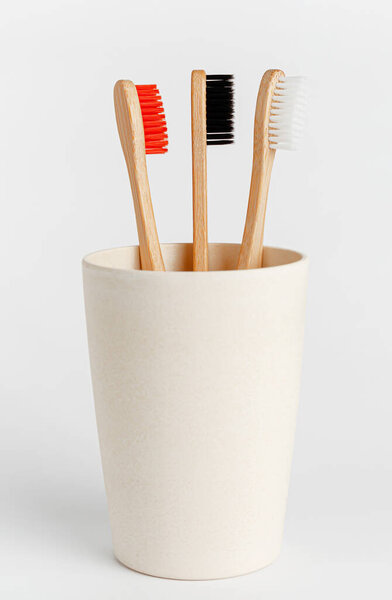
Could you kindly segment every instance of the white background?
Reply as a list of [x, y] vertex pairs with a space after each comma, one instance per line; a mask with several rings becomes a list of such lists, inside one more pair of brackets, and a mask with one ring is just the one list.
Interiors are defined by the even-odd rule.
[[[392, 457], [391, 322], [391, 49], [392, 9], [389, 2], [363, 0], [223, 2], [100, 0], [26, 0], [1, 3], [0, 145], [1, 173], [1, 421], [0, 591], [3, 598], [110, 599], [146, 598], [234, 599], [386, 598], [391, 596]], [[278, 151], [273, 172], [266, 228], [266, 242], [305, 251], [311, 258], [302, 392], [283, 550], [280, 559], [270, 568], [238, 579], [196, 583], [159, 580], [128, 571], [113, 559], [94, 416], [83, 308], [80, 260], [88, 251], [137, 242], [127, 174], [116, 130], [112, 99], [113, 82], [122, 77], [141, 83], [157, 83], [164, 98], [170, 141], [169, 154], [148, 158], [152, 193], [161, 241], [191, 241], [190, 70], [196, 68], [236, 75], [236, 145], [209, 149], [210, 241], [241, 241], [251, 170], [253, 116], [258, 84], [264, 69], [280, 66], [289, 75], [305, 74], [312, 78], [308, 131], [304, 150], [294, 153]]]

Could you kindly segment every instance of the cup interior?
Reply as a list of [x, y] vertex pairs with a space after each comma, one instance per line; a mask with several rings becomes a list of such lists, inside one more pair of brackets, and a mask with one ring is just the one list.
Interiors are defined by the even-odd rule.
[[[117, 270], [140, 270], [139, 246], [127, 246], [98, 251], [88, 255], [84, 260], [89, 265]], [[240, 244], [220, 243], [210, 243], [209, 248], [209, 271], [225, 271], [236, 270]], [[166, 271], [192, 271], [192, 243], [171, 243], [161, 245]], [[286, 249], [265, 246], [263, 253], [263, 268], [280, 266], [290, 264], [303, 259], [303, 255], [298, 252]]]

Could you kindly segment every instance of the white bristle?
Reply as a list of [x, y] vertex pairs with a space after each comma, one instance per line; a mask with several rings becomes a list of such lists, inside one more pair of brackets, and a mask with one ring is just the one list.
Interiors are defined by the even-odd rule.
[[307, 92], [306, 89], [306, 78], [302, 77], [282, 77], [276, 85], [272, 99], [269, 121], [269, 144], [270, 148], [275, 149], [296, 150], [299, 146], [302, 136], [303, 126], [306, 109]]

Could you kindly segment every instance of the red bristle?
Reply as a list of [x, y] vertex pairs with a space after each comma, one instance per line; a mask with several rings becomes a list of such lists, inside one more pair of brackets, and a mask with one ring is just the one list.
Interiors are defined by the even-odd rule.
[[139, 100], [142, 114], [145, 138], [145, 144], [146, 154], [153, 154], [166, 153], [168, 144], [167, 128], [163, 105], [159, 91], [155, 84], [149, 85], [136, 85]]

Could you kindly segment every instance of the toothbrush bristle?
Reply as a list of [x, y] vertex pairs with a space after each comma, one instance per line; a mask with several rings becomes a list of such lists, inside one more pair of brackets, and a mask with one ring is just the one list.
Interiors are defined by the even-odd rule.
[[269, 122], [269, 146], [273, 149], [277, 149], [296, 150], [301, 141], [305, 113], [307, 96], [306, 89], [306, 77], [282, 77], [276, 84], [272, 100]]
[[166, 153], [168, 149], [168, 141], [167, 128], [164, 110], [159, 90], [155, 84], [150, 85], [136, 85], [140, 105], [142, 114], [145, 138], [145, 148], [146, 154], [157, 154]]
[[206, 102], [207, 124], [207, 145], [224, 145], [234, 143], [234, 79], [233, 75], [219, 75], [206, 75]]

